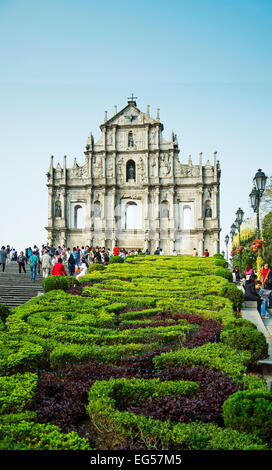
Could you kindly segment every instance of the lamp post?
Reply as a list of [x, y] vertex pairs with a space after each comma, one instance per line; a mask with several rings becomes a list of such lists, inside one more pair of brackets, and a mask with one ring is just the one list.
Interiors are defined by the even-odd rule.
[[[241, 243], [240, 234], [240, 228], [243, 221], [244, 212], [243, 211], [241, 208], [239, 208], [236, 213], [236, 222], [238, 230], [239, 238], [239, 248]], [[239, 251], [239, 256], [240, 270], [240, 274], [241, 276], [242, 266], [242, 255], [241, 251]]]
[[254, 179], [253, 180], [254, 185], [252, 190], [249, 196], [250, 198], [251, 206], [253, 210], [256, 214], [257, 222], [257, 239], [261, 238], [260, 237], [260, 206], [261, 198], [265, 190], [267, 177], [261, 169], [259, 169], [255, 175]]
[[[253, 180], [253, 187], [251, 192], [249, 196], [252, 209], [256, 213], [257, 231], [257, 239], [260, 239], [260, 205], [262, 196], [265, 190], [267, 177], [264, 172], [259, 168]], [[262, 260], [258, 249], [257, 263], [258, 277], [259, 281], [261, 278], [261, 266]]]
[[228, 233], [225, 237], [226, 251], [226, 258], [228, 262], [228, 246], [229, 240], [229, 236]]
[[[232, 246], [232, 251], [233, 249], [233, 239], [236, 232], [236, 225], [233, 223], [231, 226], [230, 232], [231, 236]], [[232, 269], [234, 266], [234, 255], [232, 258]]]

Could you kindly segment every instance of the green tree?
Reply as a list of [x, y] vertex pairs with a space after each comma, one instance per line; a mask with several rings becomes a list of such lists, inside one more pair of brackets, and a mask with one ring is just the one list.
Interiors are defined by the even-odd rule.
[[269, 264], [272, 265], [272, 211], [270, 211], [270, 212], [266, 214], [263, 220], [263, 233], [264, 239], [267, 244], [265, 247], [264, 252], [264, 261]]

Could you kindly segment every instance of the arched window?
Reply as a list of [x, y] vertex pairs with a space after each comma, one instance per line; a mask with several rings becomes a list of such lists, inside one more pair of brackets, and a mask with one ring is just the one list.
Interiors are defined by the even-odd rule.
[[129, 160], [126, 165], [126, 181], [133, 180], [137, 179], [136, 178], [135, 163], [133, 160]]
[[139, 225], [139, 210], [138, 205], [134, 202], [128, 202], [126, 206], [126, 229], [129, 230], [138, 229]]
[[62, 216], [61, 205], [60, 201], [56, 201], [55, 206], [55, 217], [60, 217]]
[[74, 209], [74, 228], [82, 228], [83, 226], [83, 221], [82, 206], [78, 205], [76, 205]]
[[134, 147], [134, 145], [133, 134], [131, 130], [128, 134], [128, 146], [129, 148]]
[[163, 218], [169, 218], [169, 214], [168, 203], [167, 201], [162, 201], [160, 207], [160, 217]]
[[94, 218], [101, 218], [101, 205], [99, 201], [95, 201], [94, 204]]
[[191, 217], [192, 219], [191, 212], [191, 208], [188, 206], [184, 206], [183, 209], [183, 230], [190, 230], [192, 227], [192, 222]]

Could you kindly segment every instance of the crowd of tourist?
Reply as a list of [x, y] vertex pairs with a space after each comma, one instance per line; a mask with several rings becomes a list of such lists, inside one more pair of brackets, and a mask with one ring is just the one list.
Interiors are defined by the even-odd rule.
[[[72, 249], [61, 246], [56, 247], [54, 246], [42, 245], [41, 250], [36, 246], [25, 248], [25, 250], [18, 253], [14, 248], [8, 245], [1, 248], [0, 255], [0, 264], [4, 273], [5, 267], [10, 261], [16, 261], [19, 269], [19, 273], [26, 272], [26, 265], [30, 266], [30, 276], [33, 282], [35, 282], [37, 273], [42, 275], [44, 278], [50, 275], [74, 275], [78, 278], [84, 276], [87, 272], [88, 266], [93, 263], [98, 263], [107, 265], [111, 256], [118, 255], [125, 259], [129, 254], [137, 255], [142, 251], [138, 249], [129, 250], [115, 246], [112, 250], [99, 247], [77, 246]], [[163, 255], [163, 249], [157, 248], [153, 254]], [[149, 250], [146, 250], [144, 254], [149, 255]], [[172, 255], [177, 255], [175, 250]]]
[[271, 314], [269, 313], [268, 309], [272, 308], [272, 270], [267, 263], [262, 268], [262, 279], [258, 281], [257, 275], [253, 269], [252, 264], [248, 264], [242, 274], [241, 276], [240, 272], [239, 267], [235, 266], [232, 273], [233, 277], [233, 281], [237, 284], [241, 284], [244, 291], [244, 299], [247, 301], [257, 301], [257, 309], [261, 317], [264, 319], [270, 318]]

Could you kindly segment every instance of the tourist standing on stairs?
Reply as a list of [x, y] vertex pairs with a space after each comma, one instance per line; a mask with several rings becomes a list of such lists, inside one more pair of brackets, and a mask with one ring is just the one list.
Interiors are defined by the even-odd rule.
[[33, 282], [35, 282], [36, 278], [36, 275], [37, 265], [39, 261], [37, 255], [32, 252], [29, 259], [30, 265], [30, 276]]
[[52, 267], [52, 262], [51, 257], [48, 252], [47, 250], [41, 257], [41, 261], [42, 271], [43, 278], [45, 278], [50, 275], [49, 274]]
[[5, 269], [7, 256], [7, 252], [5, 250], [5, 246], [2, 246], [1, 250], [0, 251], [0, 265], [2, 265], [2, 270], [4, 273]]
[[25, 264], [25, 257], [23, 253], [23, 251], [21, 251], [19, 257], [18, 255], [17, 261], [19, 268], [19, 273], [21, 273], [21, 269], [23, 269], [24, 273], [26, 273]]

